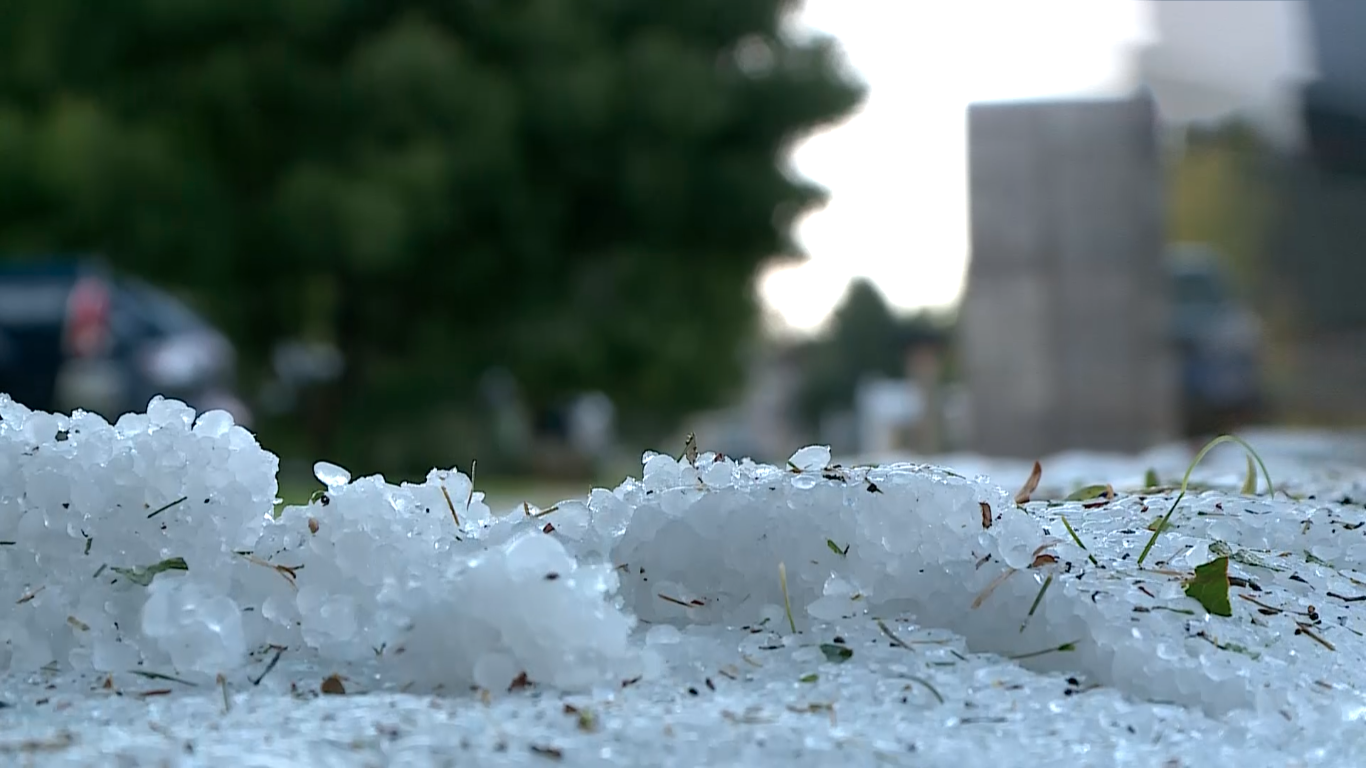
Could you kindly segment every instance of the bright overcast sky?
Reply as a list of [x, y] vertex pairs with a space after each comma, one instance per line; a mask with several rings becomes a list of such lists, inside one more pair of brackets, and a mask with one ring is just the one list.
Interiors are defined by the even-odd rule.
[[798, 172], [831, 190], [830, 204], [800, 222], [797, 235], [811, 258], [797, 266], [769, 273], [760, 286], [767, 303], [794, 329], [809, 330], [818, 326], [835, 306], [852, 278], [863, 275], [874, 280], [892, 303], [905, 309], [954, 303], [961, 290], [968, 251], [965, 109], [970, 102], [1115, 91], [1125, 88], [1130, 50], [1144, 39], [1147, 27], [1141, 0], [953, 0], [949, 2], [915, 2], [911, 0], [806, 0], [800, 24], [838, 38], [856, 74], [870, 87], [863, 110], [847, 122], [804, 143], [794, 154]]

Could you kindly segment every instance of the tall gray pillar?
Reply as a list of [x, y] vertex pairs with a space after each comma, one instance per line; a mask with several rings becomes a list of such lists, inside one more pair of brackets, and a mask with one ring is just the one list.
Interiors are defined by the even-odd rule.
[[1176, 436], [1178, 420], [1176, 367], [1166, 336], [1169, 302], [1161, 258], [1164, 240], [1160, 166], [1152, 101], [1144, 97], [1126, 100], [1000, 103], [969, 108], [969, 175], [972, 248], [959, 337], [972, 409], [971, 449], [992, 455], [1034, 457], [1064, 449], [1135, 451]]

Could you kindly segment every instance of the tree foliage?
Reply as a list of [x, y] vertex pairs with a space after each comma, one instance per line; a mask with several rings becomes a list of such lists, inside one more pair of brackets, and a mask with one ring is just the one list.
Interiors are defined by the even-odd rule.
[[875, 285], [869, 280], [860, 278], [852, 282], [833, 315], [824, 333], [810, 343], [806, 352], [805, 374], [798, 394], [797, 405], [803, 420], [810, 426], [817, 426], [823, 413], [852, 407], [861, 380], [869, 376], [896, 378], [906, 375], [907, 349], [920, 343], [947, 344], [948, 320], [927, 310], [902, 317], [895, 313]]
[[117, 266], [193, 291], [254, 361], [284, 336], [330, 337], [344, 348], [349, 372], [329, 420], [342, 425], [471, 393], [479, 373], [496, 364], [514, 373], [534, 406], [587, 387], [610, 393], [623, 413], [676, 414], [713, 403], [741, 371], [733, 351], [756, 324], [753, 277], [766, 259], [793, 253], [791, 221], [822, 200], [823, 190], [786, 172], [782, 155], [794, 138], [848, 114], [861, 98], [828, 39], [793, 41], [780, 33], [785, 0], [439, 0], [19, 0], [0, 9], [0, 249], [7, 253], [73, 249], [102, 251]]

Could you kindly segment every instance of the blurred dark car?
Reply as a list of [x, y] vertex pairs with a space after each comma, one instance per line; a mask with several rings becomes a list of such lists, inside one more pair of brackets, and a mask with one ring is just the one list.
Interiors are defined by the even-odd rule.
[[79, 408], [113, 419], [126, 412], [142, 412], [155, 394], [181, 400], [201, 411], [218, 408], [230, 411], [240, 424], [250, 424], [251, 414], [235, 393], [236, 354], [227, 338], [177, 298], [142, 281], [114, 273], [96, 260], [84, 258], [57, 258], [44, 260], [0, 262], [0, 391], [36, 410], [67, 412]]
[[1184, 243], [1171, 246], [1166, 254], [1174, 314], [1172, 332], [1177, 349], [1181, 373], [1185, 434], [1193, 437], [1228, 430], [1261, 417], [1264, 402], [1261, 373], [1262, 330], [1258, 317], [1233, 297], [1219, 253], [1204, 244]]

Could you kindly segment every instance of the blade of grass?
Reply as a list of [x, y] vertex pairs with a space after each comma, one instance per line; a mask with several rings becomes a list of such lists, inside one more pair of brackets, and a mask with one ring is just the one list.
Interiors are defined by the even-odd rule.
[[1257, 489], [1257, 481], [1256, 470], [1252, 458], [1249, 454], [1246, 458], [1246, 473], [1244, 481], [1240, 491], [1241, 495], [1256, 495]]
[[1081, 540], [1065, 516], [1059, 516], [1062, 523], [1074, 542], [1084, 551], [1086, 551], [1088, 559], [1093, 565], [1099, 566], [1098, 561]]
[[780, 562], [778, 568], [779, 572], [780, 584], [783, 595], [786, 615], [791, 630], [794, 635], [797, 632], [794, 619], [792, 612], [790, 598], [787, 583], [785, 564]]
[[1045, 594], [1051, 585], [1054, 577], [1051, 573], [1042, 584], [1040, 589], [1031, 605], [1026, 618], [1020, 627], [1020, 632], [1023, 633], [1027, 626], [1029, 620], [1036, 612], [1043, 599]]
[[904, 674], [905, 678], [919, 684], [928, 690], [936, 699], [940, 704], [944, 704], [945, 700], [941, 693], [925, 678], [919, 676], [908, 674]]
[[[877, 618], [876, 622], [881, 632], [888, 638], [892, 645], [910, 651], [914, 650], [911, 646], [900, 638], [887, 626], [883, 620]], [[907, 678], [923, 686], [933, 694], [940, 704], [945, 703], [945, 700], [938, 690], [926, 679], [912, 675], [903, 675]]]
[[1053, 653], [1068, 652], [1076, 651], [1076, 642], [1068, 642], [1055, 647], [1031, 652], [1013, 655], [1006, 657], [1012, 660], [1025, 660]]
[[129, 670], [129, 673], [150, 679], [175, 682], [192, 687], [197, 687], [196, 683], [167, 674], [144, 670], [135, 670]]
[[1190, 477], [1194, 470], [1209, 452], [1222, 443], [1232, 442], [1242, 446], [1249, 455], [1259, 466], [1266, 481], [1269, 496], [1274, 496], [1274, 486], [1263, 461], [1253, 448], [1245, 441], [1233, 435], [1220, 435], [1209, 442], [1198, 452], [1184, 474], [1178, 495], [1154, 531], [1137, 560], [1137, 564], [1141, 566], [1170, 520], [1180, 502], [1185, 496], [1190, 484]]

